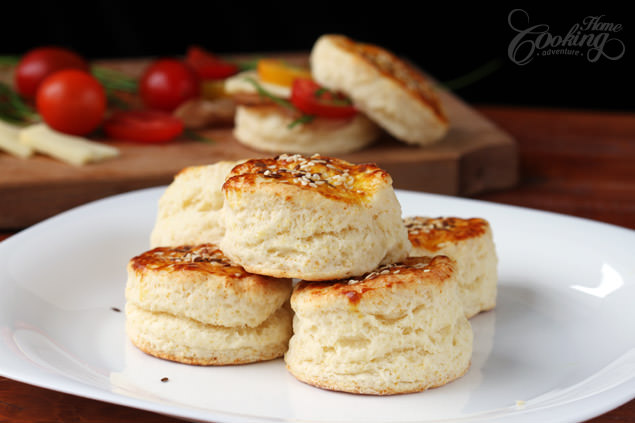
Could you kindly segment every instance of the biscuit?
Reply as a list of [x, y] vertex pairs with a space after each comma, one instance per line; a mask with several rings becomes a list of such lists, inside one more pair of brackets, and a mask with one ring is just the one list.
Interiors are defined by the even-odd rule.
[[240, 162], [234, 161], [221, 161], [214, 164], [188, 167], [180, 171], [162, 195], [159, 201], [157, 218], [150, 239], [150, 247], [166, 246], [193, 245], [204, 243], [218, 243], [224, 232], [220, 211], [223, 203], [223, 196], [221, 188], [229, 171]]
[[277, 105], [266, 104], [253, 106], [242, 105], [238, 106], [235, 120], [234, 135], [239, 142], [253, 149], [270, 153], [290, 153], [335, 155], [352, 152], [363, 148], [371, 144], [378, 139], [381, 134], [380, 128], [361, 113], [357, 113], [354, 117], [345, 119], [324, 118], [316, 117], [310, 122], [294, 124], [301, 115], [297, 113], [291, 113]]
[[397, 138], [410, 144], [427, 145], [438, 141], [448, 132], [449, 122], [442, 105], [430, 82], [422, 73], [390, 52], [378, 46], [356, 42], [344, 36], [328, 34], [320, 37], [313, 46], [310, 59], [313, 78], [320, 84], [332, 90], [340, 91], [350, 97], [356, 108], [366, 114], [372, 120]]
[[436, 218], [420, 217], [409, 217], [403, 220], [407, 228], [410, 241], [413, 246], [410, 256], [420, 256], [440, 254], [449, 256], [457, 261], [457, 273], [459, 285], [459, 293], [467, 318], [471, 317], [482, 311], [493, 309], [496, 305], [497, 289], [497, 265], [498, 261], [491, 228], [486, 220], [479, 218], [464, 219], [453, 217], [440, 217]]
[[469, 368], [472, 354], [473, 336], [471, 325], [465, 316], [457, 294], [454, 261], [444, 256], [409, 258], [401, 263], [381, 267], [362, 277], [331, 282], [300, 282], [295, 288], [291, 298], [291, 306], [295, 313], [293, 323], [294, 334], [291, 338], [285, 360], [288, 371], [301, 381], [325, 389], [355, 393], [384, 395], [415, 392], [443, 385], [462, 376]]
[[232, 260], [250, 272], [277, 277], [288, 277], [309, 280], [325, 280], [349, 277], [371, 271], [381, 264], [392, 263], [406, 258], [411, 247], [401, 216], [401, 207], [394, 192], [390, 175], [373, 164], [354, 165], [343, 160], [316, 155], [310, 157], [284, 154], [275, 158], [250, 160], [234, 168], [223, 186], [225, 198], [223, 209], [225, 221], [225, 234], [220, 244], [221, 250]]
[[231, 262], [211, 243], [196, 246], [160, 247], [150, 250], [131, 259], [127, 265], [128, 279], [126, 287], [126, 321], [127, 332], [132, 342], [145, 352], [163, 358], [191, 364], [234, 364], [273, 359], [282, 355], [286, 350], [291, 331], [292, 314], [288, 306], [288, 301], [291, 291], [291, 280], [249, 274], [241, 267]]
[[279, 309], [263, 323], [255, 328], [243, 327], [226, 327], [205, 324], [195, 320], [181, 318], [165, 313], [150, 312], [129, 302], [126, 306], [126, 329], [131, 342], [140, 350], [155, 357], [182, 363], [196, 365], [225, 365], [244, 364], [274, 359], [282, 356], [287, 348], [287, 342], [291, 334], [291, 325], [292, 311], [286, 306]]

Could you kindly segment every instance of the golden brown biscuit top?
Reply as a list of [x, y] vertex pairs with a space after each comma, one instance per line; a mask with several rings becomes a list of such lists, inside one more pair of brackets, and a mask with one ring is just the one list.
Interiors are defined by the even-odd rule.
[[416, 98], [432, 109], [435, 115], [442, 121], [447, 123], [448, 120], [441, 105], [441, 103], [430, 83], [422, 73], [384, 48], [375, 45], [356, 42], [345, 36], [333, 35], [332, 40], [340, 47], [359, 57], [375, 68], [382, 74], [392, 79], [400, 85]]
[[472, 218], [466, 219], [454, 217], [442, 217], [430, 218], [417, 216], [405, 218], [404, 223], [408, 231], [408, 236], [411, 243], [415, 248], [423, 248], [430, 251], [437, 251], [449, 243], [453, 243], [464, 240], [478, 237], [484, 234], [489, 226], [489, 224], [486, 220], [479, 218]]
[[297, 154], [291, 155], [283, 154], [274, 158], [256, 159], [249, 160], [233, 168], [223, 186], [223, 191], [232, 190], [239, 190], [264, 184], [290, 184], [299, 188], [314, 191], [326, 197], [353, 202], [359, 202], [375, 193], [379, 186], [393, 183], [389, 173], [372, 164], [365, 164], [355, 165], [340, 159], [322, 156], [318, 154], [308, 156]]
[[450, 278], [454, 271], [455, 261], [445, 256], [437, 256], [433, 257], [410, 257], [400, 263], [381, 266], [375, 270], [359, 277], [339, 281], [319, 282], [309, 282], [303, 281], [299, 282], [292, 296], [309, 296], [323, 299], [328, 302], [327, 296], [338, 297], [345, 297], [351, 305], [356, 305], [366, 296], [375, 295], [382, 296], [381, 291], [391, 291], [400, 287], [408, 288], [410, 286], [424, 283], [443, 284]]
[[235, 278], [240, 278], [251, 275], [240, 266], [231, 262], [214, 244], [203, 244], [194, 246], [162, 247], [158, 247], [143, 253], [131, 259], [129, 263], [130, 268], [137, 272], [142, 272], [147, 270], [158, 271], [196, 271], [206, 273], [210, 273]]

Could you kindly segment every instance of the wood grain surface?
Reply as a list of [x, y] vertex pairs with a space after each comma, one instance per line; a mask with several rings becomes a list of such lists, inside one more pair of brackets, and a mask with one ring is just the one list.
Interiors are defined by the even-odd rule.
[[[213, 163], [220, 160], [234, 160], [272, 155], [253, 150], [242, 145], [232, 136], [232, 127], [220, 127], [198, 132], [214, 142], [208, 143], [188, 139], [186, 134], [177, 141], [162, 145], [145, 145], [109, 140], [105, 142], [120, 149], [121, 157], [83, 166], [74, 166], [40, 155], [24, 160], [0, 152], [0, 228], [17, 228], [30, 225], [74, 206], [107, 196], [131, 190], [170, 183], [177, 172], [187, 166]], [[357, 163], [374, 162], [392, 174], [395, 187], [437, 193], [467, 195], [514, 186], [517, 180], [517, 149], [512, 137], [448, 91], [440, 90], [440, 96], [451, 123], [451, 130], [441, 142], [428, 147], [409, 146], [385, 134], [377, 143], [365, 149], [338, 157]], [[137, 77], [147, 64], [146, 60], [102, 61], [100, 66], [107, 66]], [[284, 56], [286, 60], [297, 62], [306, 61], [306, 54], [297, 53]]]
[[535, 109], [481, 106], [478, 110], [514, 136], [518, 143], [520, 184], [513, 189], [473, 196], [485, 200], [546, 210], [588, 218], [635, 229], [635, 114], [629, 113]]
[[[508, 132], [517, 140], [520, 162], [520, 180], [516, 187], [470, 197], [494, 202], [517, 205], [593, 219], [629, 228], [635, 230], [635, 165], [635, 144], [633, 140], [635, 133], [635, 114], [534, 109], [491, 106], [481, 106], [476, 109]], [[87, 399], [36, 387], [0, 377], [0, 422], [49, 422], [53, 421], [102, 423], [117, 421], [135, 421], [139, 423], [166, 423], [180, 420], [148, 412]], [[594, 423], [635, 422], [635, 399], [616, 409], [590, 420]], [[0, 241], [15, 232], [0, 232]]]

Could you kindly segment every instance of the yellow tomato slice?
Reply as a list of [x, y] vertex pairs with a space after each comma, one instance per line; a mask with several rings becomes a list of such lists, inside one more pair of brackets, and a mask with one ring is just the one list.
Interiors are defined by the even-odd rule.
[[309, 70], [301, 67], [292, 65], [282, 60], [276, 59], [262, 59], [258, 61], [258, 75], [261, 81], [267, 83], [290, 87], [292, 86], [294, 80], [300, 78], [311, 78], [311, 74]]

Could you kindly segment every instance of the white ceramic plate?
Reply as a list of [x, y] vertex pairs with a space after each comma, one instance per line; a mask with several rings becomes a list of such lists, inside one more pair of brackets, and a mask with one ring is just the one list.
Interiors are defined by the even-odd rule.
[[140, 353], [125, 339], [123, 314], [110, 308], [124, 309], [125, 265], [131, 257], [147, 249], [161, 187], [112, 197], [71, 210], [30, 228], [0, 243], [0, 374], [16, 380], [64, 392], [194, 420], [224, 422], [354, 422], [579, 421], [599, 415], [635, 398], [635, 232], [613, 226], [554, 214], [463, 199], [399, 191], [404, 215], [449, 215], [487, 218], [493, 226], [500, 263], [499, 300], [495, 310], [472, 318], [475, 340], [471, 369], [463, 378], [442, 387], [421, 393], [386, 397], [361, 396], [325, 391], [298, 382], [286, 372], [282, 360], [234, 367], [194, 367], [160, 360]]

